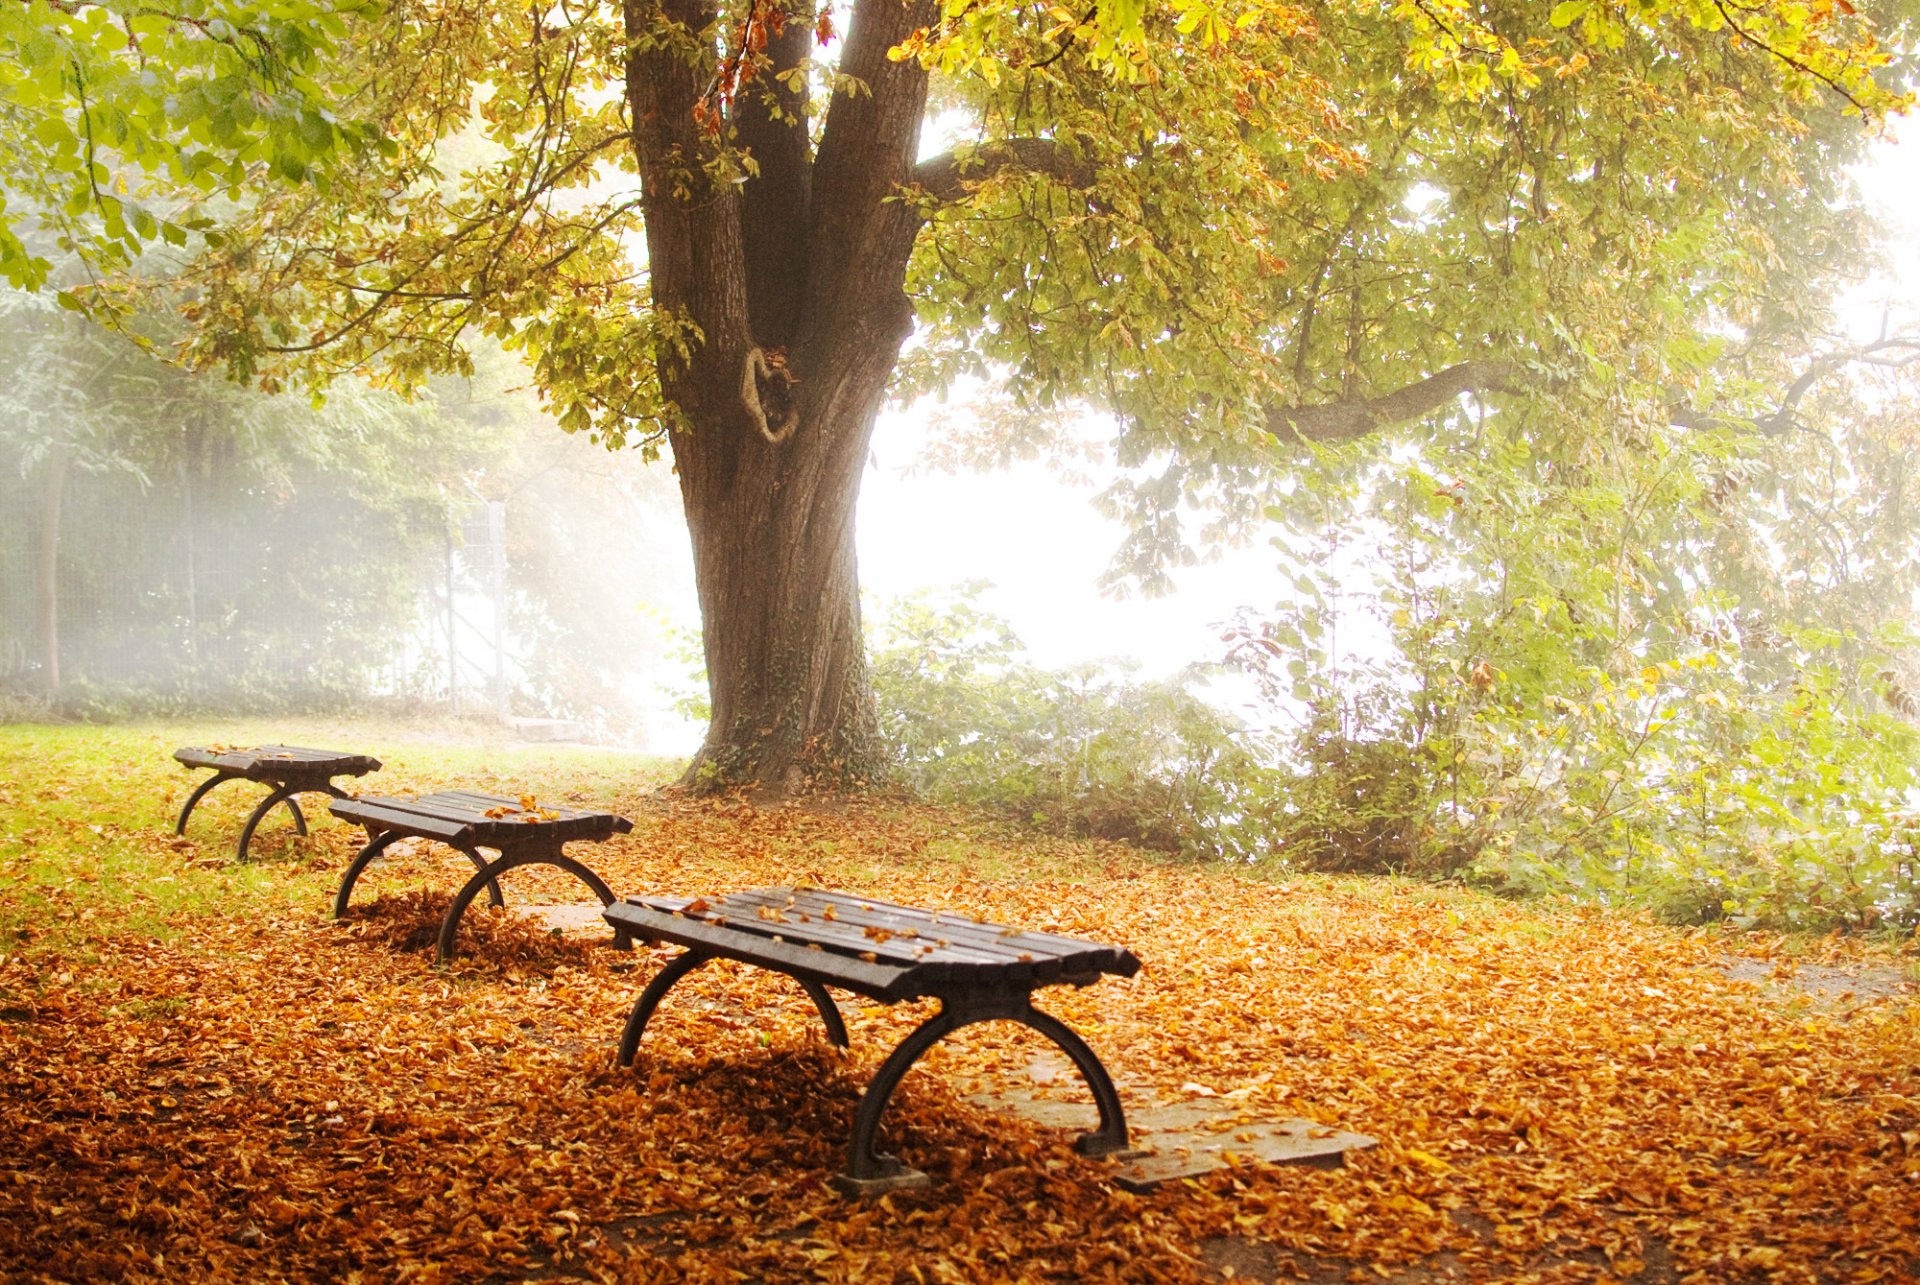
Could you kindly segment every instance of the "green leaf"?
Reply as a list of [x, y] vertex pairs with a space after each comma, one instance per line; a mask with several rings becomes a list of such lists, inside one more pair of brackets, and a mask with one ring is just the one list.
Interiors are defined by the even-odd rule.
[[1562, 0], [1553, 7], [1550, 16], [1550, 25], [1557, 29], [1564, 29], [1584, 16], [1592, 6], [1592, 0]]

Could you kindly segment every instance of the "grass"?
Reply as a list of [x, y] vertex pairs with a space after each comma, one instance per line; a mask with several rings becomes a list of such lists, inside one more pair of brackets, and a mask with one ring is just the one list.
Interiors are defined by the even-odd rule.
[[229, 782], [202, 799], [183, 838], [170, 834], [179, 809], [205, 772], [183, 770], [170, 756], [173, 749], [187, 744], [283, 742], [374, 753], [385, 765], [379, 774], [341, 785], [366, 792], [417, 793], [453, 786], [582, 802], [632, 795], [672, 780], [676, 764], [623, 752], [559, 746], [515, 745], [485, 726], [436, 729], [367, 720], [311, 721], [211, 720], [100, 725], [0, 725], [0, 953], [26, 946], [89, 957], [105, 935], [134, 934], [170, 941], [184, 920], [197, 915], [319, 907], [362, 836], [330, 820], [317, 795], [304, 801], [313, 836], [298, 840], [283, 810], [262, 824], [246, 866], [231, 860], [239, 831], [264, 792], [247, 782]]
[[[282, 810], [262, 824], [246, 866], [232, 861], [233, 845], [261, 790], [244, 781], [224, 785], [202, 800], [183, 838], [170, 834], [180, 806], [205, 773], [183, 769], [171, 757], [172, 749], [189, 744], [294, 743], [372, 753], [384, 763], [380, 773], [341, 784], [357, 792], [410, 794], [455, 787], [628, 811], [678, 777], [681, 765], [673, 760], [591, 747], [514, 743], [495, 723], [471, 719], [420, 723], [371, 718], [149, 720], [118, 725], [0, 723], [0, 953], [25, 946], [89, 955], [103, 936], [126, 932], [170, 941], [186, 918], [207, 914], [323, 907], [362, 834], [327, 818], [323, 799], [310, 795], [304, 804], [314, 834], [300, 840]], [[856, 887], [884, 880], [904, 862], [1002, 886], [1080, 879], [1110, 873], [1117, 860], [1143, 869], [1186, 866], [1180, 860], [1110, 844], [1071, 842], [1021, 831], [996, 818], [882, 802], [872, 806], [891, 832], [886, 850], [852, 841], [835, 825], [791, 827], [781, 856], [818, 880]], [[1335, 896], [1443, 905], [1452, 922], [1509, 937], [1539, 940], [1563, 930], [1568, 902], [1520, 902], [1484, 891], [1399, 878], [1297, 874], [1275, 866], [1213, 867], [1219, 872]], [[1735, 949], [1760, 941], [1760, 952], [1812, 959], [1832, 956], [1835, 939], [1817, 934], [1730, 936]], [[1887, 962], [1920, 981], [1911, 952], [1888, 951]], [[1847, 953], [1874, 953], [1875, 941], [1847, 943]]]

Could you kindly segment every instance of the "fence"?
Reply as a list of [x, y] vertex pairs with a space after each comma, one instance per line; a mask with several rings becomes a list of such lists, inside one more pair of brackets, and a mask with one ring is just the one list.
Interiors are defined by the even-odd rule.
[[498, 502], [456, 501], [437, 511], [377, 511], [326, 488], [296, 496], [255, 492], [208, 503], [184, 477], [144, 486], [131, 477], [81, 474], [69, 479], [60, 498], [59, 537], [49, 596], [41, 527], [46, 499], [27, 478], [0, 476], [0, 689], [153, 706], [222, 703], [257, 705], [397, 694], [504, 713], [517, 670], [508, 645], [505, 507]]

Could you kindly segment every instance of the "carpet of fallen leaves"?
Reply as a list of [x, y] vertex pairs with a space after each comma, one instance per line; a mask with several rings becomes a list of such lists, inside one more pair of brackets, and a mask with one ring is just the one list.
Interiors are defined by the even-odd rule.
[[[432, 934], [465, 861], [422, 845], [369, 872], [350, 919], [327, 919], [326, 881], [352, 855], [356, 833], [324, 823], [306, 841], [279, 836], [267, 863], [300, 897], [232, 896], [158, 934], [68, 922], [57, 949], [31, 936], [0, 958], [0, 1275], [19, 1280], [1209, 1280], [1229, 1273], [1281, 1280], [1912, 1280], [1920, 1277], [1920, 1019], [1901, 993], [1838, 1011], [1726, 976], [1728, 939], [1599, 911], [1526, 907], [1422, 887], [1266, 880], [1151, 862], [1122, 848], [997, 835], [953, 814], [900, 807], [763, 810], [640, 793], [589, 800], [633, 817], [633, 834], [577, 851], [622, 894], [700, 894], [768, 883], [816, 883], [1129, 945], [1146, 963], [1138, 977], [1038, 997], [1100, 1050], [1128, 1102], [1209, 1099], [1221, 1124], [1299, 1116], [1373, 1135], [1381, 1144], [1334, 1171], [1247, 1165], [1138, 1196], [1115, 1188], [1106, 1162], [1077, 1158], [1059, 1134], [967, 1098], [1006, 1085], [1072, 1100], [1072, 1077], [1027, 1076], [1039, 1038], [1003, 1023], [968, 1029], [920, 1063], [888, 1112], [883, 1143], [937, 1179], [933, 1189], [851, 1201], [831, 1192], [861, 1088], [895, 1041], [930, 1010], [845, 1002], [853, 1050], [833, 1051], [791, 981], [727, 965], [701, 970], [674, 991], [650, 1027], [635, 1071], [616, 1070], [612, 1052], [631, 1001], [671, 950], [631, 952], [475, 907], [453, 967], [431, 966]], [[161, 825], [102, 837], [170, 863], [180, 880], [218, 879], [234, 813], [190, 843]], [[508, 878], [510, 901], [579, 901], [584, 891], [560, 872], [525, 870]], [[40, 910], [51, 923], [75, 915], [56, 887]]]

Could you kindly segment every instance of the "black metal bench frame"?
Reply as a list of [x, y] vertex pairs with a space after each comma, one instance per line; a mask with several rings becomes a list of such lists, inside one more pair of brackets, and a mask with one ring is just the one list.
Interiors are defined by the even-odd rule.
[[[504, 906], [498, 876], [524, 865], [549, 865], [565, 870], [586, 885], [605, 907], [617, 900], [605, 882], [592, 870], [563, 851], [566, 842], [599, 841], [632, 830], [632, 822], [618, 815], [544, 806], [530, 812], [515, 799], [463, 791], [448, 791], [415, 798], [364, 796], [332, 802], [330, 809], [337, 818], [365, 827], [369, 840], [344, 872], [334, 903], [334, 918], [345, 916], [355, 884], [368, 865], [399, 839], [414, 837], [438, 841], [465, 855], [477, 870], [453, 898], [438, 935], [436, 959], [443, 964], [451, 957], [461, 919], [473, 900], [484, 890], [493, 906]], [[615, 947], [629, 949], [630, 938], [616, 927]], [[480, 850], [491, 849], [498, 855], [488, 860]]]
[[239, 837], [236, 860], [247, 862], [251, 842], [260, 823], [275, 807], [284, 804], [291, 813], [297, 834], [304, 837], [309, 829], [295, 796], [304, 793], [324, 793], [337, 800], [352, 796], [332, 783], [333, 776], [361, 776], [382, 769], [380, 761], [369, 756], [283, 745], [266, 745], [241, 748], [185, 747], [174, 751], [173, 757], [188, 768], [211, 768], [215, 774], [200, 783], [190, 794], [177, 817], [175, 831], [182, 836], [191, 813], [210, 791], [229, 780], [248, 780], [272, 787], [267, 797], [250, 814]]
[[938, 1000], [940, 1009], [902, 1040], [875, 1075], [858, 1104], [845, 1170], [832, 1180], [844, 1193], [867, 1194], [928, 1184], [928, 1176], [877, 1150], [878, 1131], [887, 1105], [906, 1072], [938, 1041], [967, 1026], [990, 1021], [1016, 1021], [1046, 1036], [1070, 1058], [1091, 1090], [1099, 1113], [1099, 1125], [1073, 1144], [1082, 1155], [1110, 1154], [1130, 1148], [1124, 1111], [1109, 1075], [1094, 1050], [1062, 1021], [1032, 1006], [1032, 991], [1047, 984], [1089, 985], [1105, 975], [1133, 976], [1140, 964], [1130, 951], [1057, 934], [1024, 931], [833, 891], [768, 887], [713, 899], [632, 898], [603, 912], [608, 922], [638, 940], [671, 942], [685, 947], [646, 986], [625, 1025], [617, 1057], [622, 1068], [634, 1064], [645, 1028], [664, 996], [682, 978], [713, 959], [728, 959], [786, 974], [798, 982], [820, 1015], [832, 1044], [848, 1046], [846, 1026], [826, 987], [831, 986], [889, 1004], [924, 997]]

